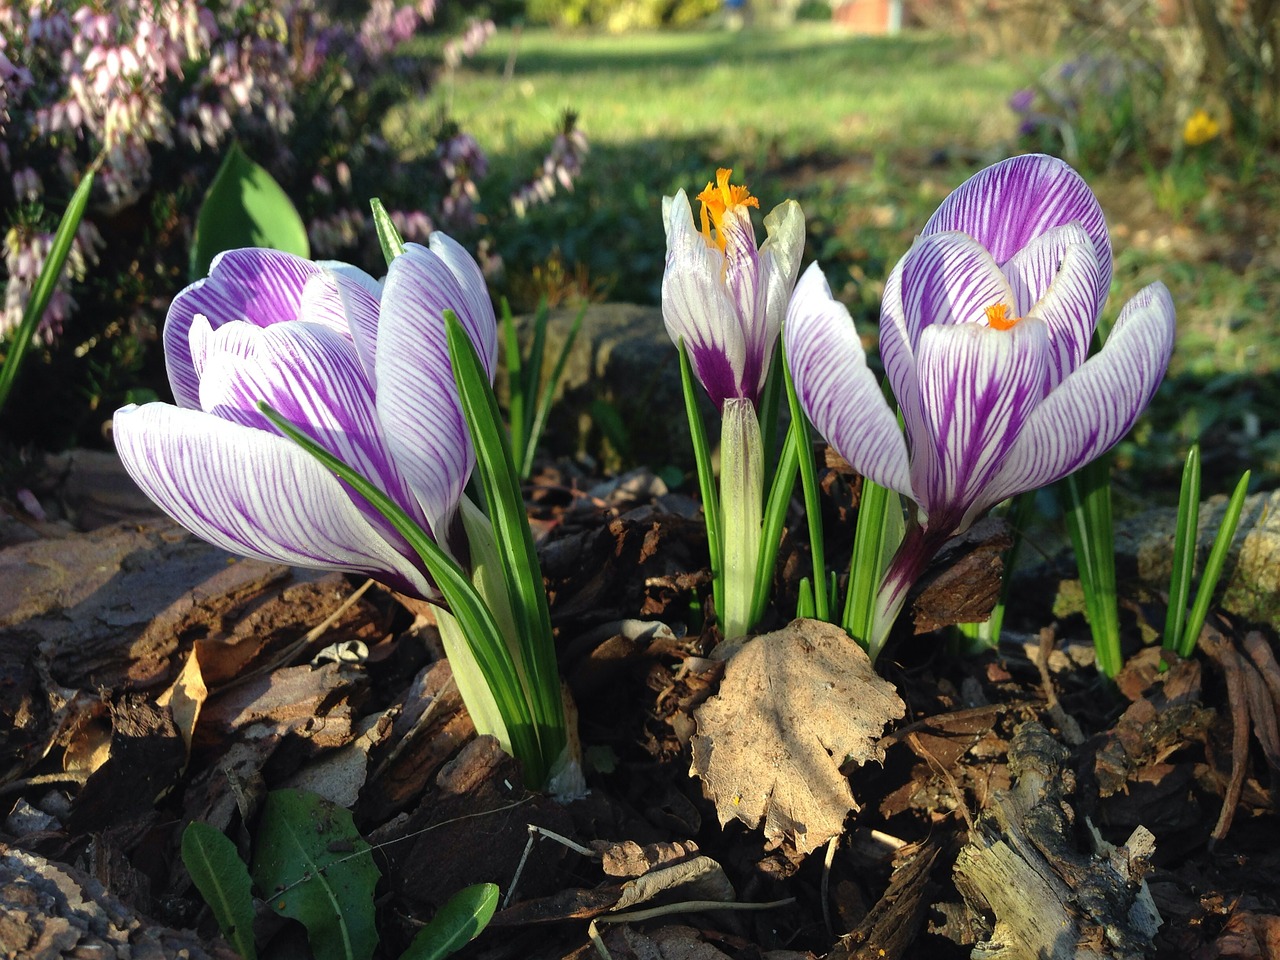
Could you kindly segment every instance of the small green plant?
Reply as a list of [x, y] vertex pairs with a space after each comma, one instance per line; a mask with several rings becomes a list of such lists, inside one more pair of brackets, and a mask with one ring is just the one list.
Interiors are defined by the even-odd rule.
[[22, 320], [10, 340], [0, 370], [0, 410], [4, 406], [26, 355], [34, 339], [43, 315], [61, 275], [86, 208], [100, 159], [87, 169], [61, 218], [48, 255], [38, 275], [30, 297], [25, 307]]
[[1163, 641], [1164, 648], [1186, 658], [1193, 652], [1208, 612], [1208, 608], [1221, 576], [1238, 524], [1251, 475], [1250, 471], [1245, 472], [1234, 489], [1207, 559], [1194, 601], [1188, 610], [1195, 562], [1201, 481], [1199, 444], [1195, 444], [1189, 450], [1182, 475], [1173, 554], [1168, 606]]
[[[272, 911], [304, 925], [316, 960], [369, 960], [377, 946], [374, 894], [380, 874], [372, 856], [372, 847], [358, 834], [350, 812], [314, 794], [296, 790], [277, 790], [268, 794], [254, 838], [251, 868], [242, 861], [231, 839], [206, 823], [191, 822], [182, 835], [181, 855], [195, 885], [211, 909], [224, 937], [245, 960], [258, 960], [253, 931], [254, 891]], [[467, 943], [486, 927], [496, 908], [499, 889], [493, 884], [480, 884], [460, 890], [416, 936], [400, 960], [441, 960]]]
[[1099, 669], [1107, 678], [1115, 678], [1123, 665], [1118, 611], [1110, 480], [1110, 457], [1102, 457], [1062, 480], [1058, 489], [1064, 516], [1077, 561], [1086, 608], [1086, 617], [1091, 630]]
[[537, 446], [547, 421], [555, 392], [558, 387], [574, 343], [585, 318], [586, 303], [581, 306], [557, 356], [550, 376], [543, 383], [543, 366], [549, 311], [546, 299], [540, 301], [532, 320], [533, 336], [528, 356], [521, 354], [517, 328], [508, 301], [504, 298], [501, 303], [501, 322], [504, 335], [510, 397], [509, 404], [509, 424], [512, 448], [518, 474], [522, 480], [527, 480], [531, 474]]

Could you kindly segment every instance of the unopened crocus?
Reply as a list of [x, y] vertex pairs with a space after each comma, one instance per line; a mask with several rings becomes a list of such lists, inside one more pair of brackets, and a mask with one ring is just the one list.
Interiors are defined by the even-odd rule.
[[331, 453], [373, 482], [444, 548], [465, 559], [466, 545], [457, 511], [474, 459], [449, 361], [442, 312], [454, 310], [474, 342], [491, 377], [496, 353], [496, 322], [478, 266], [457, 243], [437, 232], [427, 247], [411, 244], [391, 265], [384, 283], [346, 265], [311, 262], [288, 254], [256, 248], [226, 252], [214, 261], [209, 276], [180, 292], [168, 312], [163, 344], [176, 406], [160, 402], [122, 408], [112, 420], [116, 446], [129, 474], [171, 517], [201, 538], [238, 554], [297, 565], [362, 573], [422, 599], [439, 598], [419, 556], [379, 512], [269, 423], [257, 405], [264, 401]]
[[884, 576], [869, 647], [878, 653], [910, 587], [947, 539], [965, 530], [990, 507], [1012, 495], [1053, 483], [1101, 455], [1125, 434], [1149, 401], [1165, 373], [1174, 338], [1174, 308], [1169, 292], [1159, 281], [1145, 288], [1124, 306], [1102, 350], [1089, 358], [1089, 346], [1109, 289], [1112, 268], [1110, 244], [1102, 211], [1085, 182], [1065, 162], [1037, 154], [1003, 161], [972, 176], [945, 200], [887, 280], [880, 320], [880, 353], [907, 431], [904, 437], [870, 370], [847, 310], [833, 299], [822, 273], [814, 266], [799, 281], [783, 332], [799, 399], [818, 430], [860, 474], [915, 501], [915, 521]]
[[723, 609], [717, 611], [725, 637], [741, 635], [749, 629], [762, 516], [764, 466], [758, 411], [786, 308], [795, 284], [804, 243], [804, 217], [797, 203], [787, 200], [764, 217], [767, 239], [758, 247], [750, 211], [760, 203], [744, 186], [730, 184], [731, 170], [722, 168], [696, 199], [701, 203], [699, 226], [684, 190], [663, 201], [667, 254], [662, 290], [664, 323], [673, 341], [684, 344], [696, 377], [722, 413], [720, 511], [724, 531], [723, 558], [713, 557], [713, 572], [723, 580]]

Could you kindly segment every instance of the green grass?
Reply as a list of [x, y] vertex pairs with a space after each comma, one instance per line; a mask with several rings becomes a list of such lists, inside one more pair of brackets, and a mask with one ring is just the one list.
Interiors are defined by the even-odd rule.
[[[387, 135], [408, 155], [430, 149], [442, 107], [489, 152], [492, 172], [482, 185], [481, 232], [491, 237], [508, 268], [500, 289], [521, 309], [530, 310], [539, 294], [586, 286], [614, 300], [657, 303], [664, 257], [660, 198], [682, 188], [694, 193], [726, 165], [760, 197], [763, 211], [789, 196], [799, 200], [807, 216], [806, 262], [817, 259], [864, 332], [873, 338], [883, 279], [942, 197], [976, 169], [1019, 150], [1007, 96], [1043, 72], [1049, 58], [987, 57], [948, 37], [915, 33], [893, 38], [856, 38], [822, 24], [777, 31], [696, 31], [609, 35], [506, 30], [438, 90], [438, 100], [405, 105], [392, 116]], [[1168, 379], [1147, 417], [1116, 457], [1140, 498], [1162, 490], [1175, 497], [1182, 454], [1198, 436], [1205, 443], [1205, 494], [1227, 490], [1244, 467], [1255, 467], [1255, 486], [1273, 485], [1280, 476], [1280, 336], [1276, 318], [1280, 279], [1275, 253], [1249, 247], [1250, 239], [1273, 229], [1256, 223], [1255, 211], [1280, 208], [1276, 170], [1264, 170], [1245, 193], [1224, 176], [1176, 217], [1156, 203], [1140, 169], [1121, 173], [1088, 174], [1113, 227], [1117, 274], [1108, 319], [1142, 286], [1158, 278], [1169, 284], [1179, 309], [1179, 342]], [[506, 197], [536, 170], [565, 108], [577, 110], [593, 147], [574, 192], [516, 219]]]

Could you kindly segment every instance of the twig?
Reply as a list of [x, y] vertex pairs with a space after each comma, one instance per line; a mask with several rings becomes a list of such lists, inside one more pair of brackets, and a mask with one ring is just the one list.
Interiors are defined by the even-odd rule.
[[624, 913], [605, 915], [592, 919], [588, 929], [588, 935], [603, 960], [613, 960], [612, 956], [605, 946], [597, 928], [598, 923], [623, 923], [640, 921], [673, 914], [703, 912], [718, 910], [750, 911], [772, 909], [795, 903], [795, 897], [766, 903], [745, 903], [714, 901], [691, 901]]
[[533, 824], [527, 824], [529, 837], [502, 905], [504, 909], [509, 905], [514, 896], [525, 865], [538, 836], [545, 836], [582, 855], [591, 859], [602, 859], [598, 852], [577, 843], [549, 829]]
[[830, 883], [830, 875], [838, 843], [838, 837], [832, 837], [828, 842], [826, 847], [820, 893], [824, 923], [828, 936], [834, 940], [834, 927], [831, 915], [829, 891]]
[[1231, 773], [1224, 796], [1222, 809], [1209, 841], [1210, 850], [1228, 834], [1243, 790], [1248, 752], [1249, 720], [1247, 693], [1239, 654], [1226, 643], [1221, 633], [1206, 622], [1198, 639], [1198, 644], [1222, 669], [1228, 692], [1228, 703], [1233, 725]]

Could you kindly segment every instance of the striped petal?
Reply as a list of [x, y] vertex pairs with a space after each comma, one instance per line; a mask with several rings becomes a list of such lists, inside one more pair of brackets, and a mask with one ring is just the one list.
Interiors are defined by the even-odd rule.
[[[258, 403], [264, 401], [335, 456], [388, 494], [420, 525], [426, 520], [387, 446], [378, 425], [372, 388], [350, 341], [332, 330], [312, 323], [282, 323], [260, 331], [256, 350], [248, 357], [231, 352], [213, 354], [205, 364], [200, 395], [202, 409], [221, 418], [272, 433], [275, 429], [258, 409]], [[386, 538], [398, 541], [400, 536], [372, 506], [357, 498], [357, 504]]]
[[813, 263], [797, 284], [783, 329], [786, 355], [800, 403], [820, 434], [863, 476], [905, 495], [912, 496], [906, 442], [894, 416], [866, 362], [865, 354], [848, 310], [831, 296], [830, 288], [817, 263]]
[[495, 314], [483, 273], [478, 265], [464, 247], [442, 232], [434, 230], [428, 238], [429, 250], [453, 277], [457, 287], [449, 288], [447, 307], [455, 312], [476, 348], [491, 382], [495, 375], [497, 352], [497, 326]]
[[265, 249], [250, 248], [224, 252], [213, 260], [208, 277], [185, 288], [173, 301], [166, 317], [163, 338], [169, 381], [178, 405], [198, 408], [199, 382], [193, 367], [188, 337], [191, 324], [197, 315], [205, 316], [214, 330], [230, 321], [245, 321], [260, 327], [297, 319], [306, 280], [320, 270], [315, 264], [294, 255]]
[[310, 323], [316, 323], [338, 330], [348, 330], [367, 377], [374, 384], [376, 345], [379, 310], [380, 285], [365, 283], [347, 273], [325, 269], [310, 277], [304, 287], [298, 317]]
[[442, 311], [452, 308], [468, 331], [491, 378], [496, 354], [496, 322], [491, 306], [473, 290], [464, 290], [448, 261], [422, 245], [408, 244], [404, 252], [393, 260], [383, 289], [376, 355], [377, 415], [393, 456], [419, 500], [433, 535], [449, 527], [475, 461], [448, 355]]
[[911, 473], [915, 499], [928, 516], [927, 526], [933, 531], [960, 532], [963, 518], [1004, 462], [1028, 419], [1044, 397], [1048, 342], [1045, 324], [1033, 318], [1020, 321], [1010, 330], [998, 330], [978, 324], [933, 325], [922, 333], [918, 354], [919, 396], [914, 416], [904, 409], [912, 453]]
[[986, 323], [986, 309], [998, 303], [1013, 307], [1013, 292], [1004, 274], [981, 243], [962, 233], [952, 232], [919, 237], [895, 270], [900, 270], [901, 298], [885, 309], [902, 309], [901, 320], [914, 353], [924, 330], [929, 326], [970, 323]]
[[1097, 313], [1106, 302], [1112, 274], [1112, 254], [1103, 211], [1086, 183], [1068, 164], [1056, 158], [1038, 154], [1011, 158], [986, 168], [969, 178], [947, 197], [922, 230], [924, 236], [946, 231], [961, 231], [977, 239], [1002, 266], [1036, 238], [1054, 228], [1077, 221], [1092, 242], [1100, 270], [1094, 294]]
[[179, 524], [214, 545], [241, 555], [299, 566], [343, 570], [373, 577], [401, 590], [427, 599], [439, 596], [416, 563], [377, 534], [334, 477], [305, 451], [283, 437], [168, 404], [154, 403], [120, 409], [113, 419], [113, 435], [123, 463], [138, 485]]
[[759, 380], [753, 387], [757, 396], [762, 392], [772, 359], [773, 349], [779, 335], [798, 276], [805, 241], [805, 223], [803, 213], [798, 203], [789, 199], [775, 208], [763, 218], [767, 236], [759, 251], [759, 260], [765, 295], [764, 313], [765, 321]]
[[744, 395], [742, 388], [746, 366], [746, 347], [736, 306], [721, 278], [726, 266], [724, 254], [705, 240], [694, 224], [691, 206], [682, 189], [664, 208], [667, 231], [667, 254], [662, 286], [662, 309], [665, 326], [673, 342], [684, 341], [696, 376], [719, 408], [727, 399]]
[[1172, 350], [1175, 328], [1175, 311], [1170, 293], [1162, 283], [1157, 282], [1141, 290], [1123, 309], [1103, 349], [1068, 377], [1035, 409], [1000, 471], [974, 507], [975, 514], [1012, 495], [1056, 482], [1102, 454], [1122, 438], [1149, 402], [1164, 375]]
[[1100, 269], [1091, 243], [1077, 223], [1051, 230], [1035, 240], [1011, 259], [1003, 268], [1014, 291], [1016, 316], [1033, 315], [1044, 321], [1048, 330], [1052, 358], [1048, 368], [1048, 388], [1052, 389], [1085, 361], [1098, 317], [1094, 296]]

